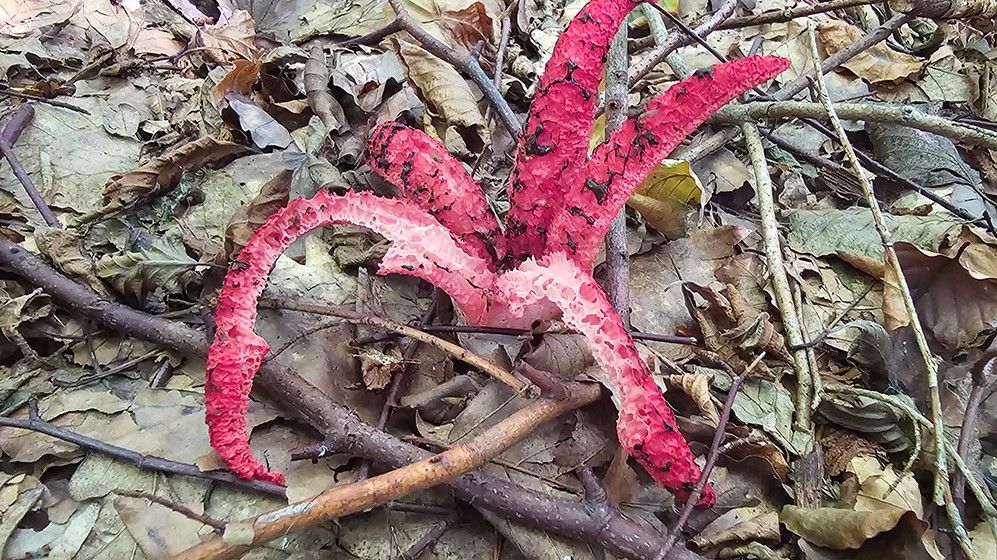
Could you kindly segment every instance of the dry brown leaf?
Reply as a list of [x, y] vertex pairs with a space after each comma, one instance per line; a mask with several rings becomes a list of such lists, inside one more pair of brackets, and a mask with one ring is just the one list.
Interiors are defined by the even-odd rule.
[[224, 266], [236, 258], [238, 254], [247, 243], [255, 231], [270, 218], [272, 214], [286, 205], [289, 199], [291, 180], [293, 174], [291, 170], [284, 170], [263, 185], [258, 195], [241, 208], [232, 218], [225, 231], [224, 250], [216, 257], [215, 262]]
[[[446, 44], [466, 53], [471, 51], [480, 40], [495, 45], [498, 31], [497, 18], [501, 6], [491, 0], [486, 3], [476, 0], [405, 0], [402, 5], [414, 19], [429, 33]], [[389, 7], [385, 3], [385, 9], [389, 11]]]
[[780, 521], [790, 531], [813, 544], [835, 550], [858, 549], [868, 540], [895, 527], [904, 512], [897, 509], [876, 512], [824, 507], [815, 509], [786, 505], [780, 515]]
[[625, 449], [619, 446], [606, 472], [603, 482], [608, 500], [614, 507], [618, 507], [621, 503], [630, 501], [637, 489], [637, 474], [630, 466], [628, 462], [629, 456]]
[[665, 378], [670, 384], [679, 388], [691, 398], [698, 408], [702, 416], [715, 426], [719, 423], [720, 414], [711, 394], [710, 389], [712, 381], [711, 376], [704, 374], [684, 374], [680, 375], [670, 375]]
[[43, 27], [64, 22], [72, 16], [82, 2], [78, 1], [52, 0], [13, 0], [0, 2], [0, 34], [12, 37], [24, 37]]
[[[255, 22], [249, 12], [242, 10], [236, 10], [226, 21], [203, 27], [192, 41], [191, 48], [202, 47], [214, 61], [220, 64], [228, 64], [240, 59], [247, 60], [258, 60], [263, 53], [255, 46], [256, 31]], [[196, 44], [199, 39], [202, 44]]]
[[303, 83], [308, 102], [314, 113], [319, 116], [329, 133], [350, 131], [350, 125], [345, 115], [343, 108], [329, 90], [330, 73], [326, 61], [325, 54], [321, 46], [316, 45], [311, 49], [309, 57], [304, 66]]
[[[927, 61], [891, 49], [884, 44], [880, 43], [858, 54], [842, 65], [870, 83], [885, 82], [893, 82], [910, 77], [919, 72], [926, 65]], [[823, 48], [829, 56], [852, 44], [864, 35], [861, 29], [839, 20], [830, 20], [820, 24], [817, 31]]]
[[394, 40], [396, 50], [406, 69], [407, 76], [430, 110], [448, 124], [468, 128], [474, 128], [486, 143], [490, 137], [476, 97], [467, 83], [451, 65], [437, 58], [417, 45], [401, 40]]
[[76, 233], [68, 230], [55, 228], [45, 228], [40, 226], [35, 228], [34, 238], [40, 252], [49, 258], [60, 271], [100, 294], [107, 296], [111, 293], [101, 280], [94, 274], [93, 262], [82, 254], [80, 247], [80, 238]]
[[210, 163], [218, 161], [227, 157], [247, 152], [248, 148], [237, 144], [219, 141], [211, 137], [204, 137], [178, 147], [161, 156], [154, 158], [138, 168], [120, 175], [113, 176], [104, 187], [103, 200], [105, 208], [110, 210], [127, 208], [140, 201], [172, 190], [179, 182], [183, 173], [197, 170]]
[[377, 391], [386, 388], [394, 375], [404, 370], [404, 359], [399, 349], [393, 347], [384, 352], [369, 347], [365, 347], [359, 351], [358, 355], [364, 384], [368, 389]]
[[[691, 540], [700, 549], [710, 548], [729, 543], [758, 541], [779, 542], [780, 538], [779, 513], [774, 511], [758, 514], [756, 509], [746, 508], [738, 508], [723, 515]], [[758, 515], [749, 515], [753, 513]]]
[[522, 360], [539, 370], [570, 379], [579, 374], [595, 362], [589, 350], [584, 337], [576, 334], [556, 333], [548, 333], [541, 337], [540, 344], [534, 347], [530, 346], [526, 348], [527, 352], [522, 358]]
[[228, 93], [235, 93], [247, 96], [251, 94], [254, 86], [258, 78], [262, 62], [258, 60], [240, 60], [234, 61], [234, 66], [216, 85], [213, 89], [211, 95], [212, 102], [216, 108], [221, 109], [223, 100]]
[[860, 456], [851, 460], [846, 471], [855, 475], [861, 485], [854, 509], [872, 512], [898, 510], [902, 513], [911, 512], [919, 519], [923, 521], [925, 517], [920, 490], [913, 474], [909, 472], [898, 474], [891, 465], [884, 466], [877, 458], [868, 456]]
[[[997, 316], [997, 246], [985, 241], [967, 228], [952, 247], [941, 253], [924, 251], [909, 243], [899, 242], [895, 244], [896, 253], [905, 275], [922, 324], [938, 342], [952, 353], [972, 347], [993, 330], [992, 319]], [[899, 281], [891, 267], [887, 267], [884, 274], [883, 311], [888, 331], [910, 324], [898, 285]]]
[[849, 431], [838, 429], [829, 425], [823, 428], [829, 432], [821, 438], [820, 442], [824, 449], [825, 472], [830, 476], [835, 477], [845, 470], [851, 461], [856, 457], [863, 456], [886, 460], [886, 453], [881, 447]]
[[151, 558], [166, 558], [177, 554], [199, 542], [198, 532], [203, 527], [201, 523], [159, 504], [143, 499], [122, 496], [113, 501], [114, 508], [129, 533], [146, 557]]

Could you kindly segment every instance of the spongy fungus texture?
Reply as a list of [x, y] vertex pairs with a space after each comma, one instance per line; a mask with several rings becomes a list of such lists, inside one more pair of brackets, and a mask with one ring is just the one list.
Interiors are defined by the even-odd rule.
[[[599, 83], [609, 42], [634, 3], [629, 0], [594, 0], [579, 12], [559, 39], [541, 81], [518, 145], [507, 193], [511, 204], [502, 231], [485, 197], [459, 161], [427, 134], [392, 123], [375, 128], [368, 145], [370, 167], [398, 189], [404, 199], [383, 199], [364, 192], [338, 196], [321, 192], [311, 199], [295, 199], [262, 226], [231, 265], [218, 301], [216, 338], [208, 353], [207, 418], [212, 445], [237, 474], [244, 477], [283, 481], [256, 462], [250, 451], [245, 419], [252, 379], [269, 347], [253, 330], [257, 302], [276, 259], [295, 239], [316, 228], [337, 222], [367, 227], [393, 241], [378, 272], [413, 276], [438, 286], [450, 296], [468, 324], [523, 327], [562, 315], [565, 322], [585, 335], [593, 355], [615, 385], [621, 405], [617, 427], [621, 443], [655, 479], [684, 500], [701, 475], [665, 401], [619, 318], [590, 274], [592, 262], [609, 224], [647, 174], [686, 136], [726, 102], [788, 68], [788, 60], [776, 57], [746, 58], [721, 65], [680, 82], [649, 103], [642, 114], [629, 120], [587, 158]], [[715, 495], [707, 485], [698, 506], [712, 505]]]
[[496, 251], [503, 251], [502, 234], [496, 217], [490, 208], [483, 191], [474, 181], [461, 163], [450, 154], [442, 144], [420, 131], [395, 123], [387, 123], [376, 128], [368, 141], [368, 162], [373, 170], [399, 189], [405, 198], [433, 217], [451, 233], [460, 248], [468, 254], [484, 259], [490, 268], [494, 268]]
[[347, 223], [370, 228], [393, 242], [382, 262], [380, 272], [414, 276], [438, 286], [451, 296], [464, 314], [474, 320], [480, 320], [488, 311], [489, 292], [496, 279], [485, 260], [467, 254], [458, 248], [449, 231], [430, 216], [405, 201], [380, 198], [368, 193], [351, 193], [341, 197], [321, 191], [311, 199], [296, 199], [274, 215], [256, 233], [229, 268], [217, 305], [215, 340], [209, 350], [205, 393], [209, 433], [212, 445], [237, 474], [245, 478], [257, 478], [281, 482], [282, 476], [269, 472], [253, 458], [249, 450], [245, 419], [252, 380], [269, 348], [268, 343], [254, 333], [257, 302], [265, 287], [268, 276], [277, 259], [295, 240], [314, 229], [337, 223]]
[[[606, 311], [612, 309], [604, 293], [588, 273], [580, 268], [564, 253], [556, 253], [538, 261], [528, 260], [516, 270], [505, 274], [499, 279], [499, 292], [505, 295], [511, 314], [528, 315], [532, 306], [545, 301], [553, 302], [562, 310], [564, 322], [584, 335], [598, 365], [606, 372], [619, 394], [620, 406], [617, 429], [620, 442], [631, 456], [635, 457], [653, 478], [683, 500], [688, 498], [692, 483], [699, 479], [701, 473], [682, 435], [678, 432], [674, 418], [646, 364], [640, 357], [618, 314]], [[706, 486], [698, 505], [705, 508], [716, 501], [712, 488]]]

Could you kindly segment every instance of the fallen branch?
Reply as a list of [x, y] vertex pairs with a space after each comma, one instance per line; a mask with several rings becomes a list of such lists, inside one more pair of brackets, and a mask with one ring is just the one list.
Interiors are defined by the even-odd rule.
[[897, 287], [901, 293], [914, 337], [927, 371], [927, 384], [929, 389], [935, 448], [935, 470], [933, 499], [936, 505], [945, 506], [957, 542], [968, 559], [973, 560], [977, 557], [951, 495], [948, 466], [946, 459], [946, 441], [939, 389], [937, 364], [927, 342], [905, 274], [897, 257], [892, 236], [876, 198], [872, 184], [858, 159], [829, 97], [822, 75], [818, 74], [815, 81], [817, 98], [824, 108], [850, 164], [850, 169], [861, 185], [865, 200], [869, 207], [883, 247], [886, 265], [891, 268], [897, 279]]
[[[848, 120], [862, 120], [902, 125], [947, 137], [955, 141], [991, 149], [997, 149], [997, 133], [983, 128], [924, 113], [914, 107], [880, 104], [836, 103], [835, 108], [839, 117]], [[730, 104], [720, 109], [711, 117], [710, 122], [729, 124], [773, 118], [807, 118], [822, 119], [826, 118], [826, 113], [820, 104], [800, 101], [759, 101], [741, 104]]]
[[251, 545], [235, 544], [219, 535], [190, 548], [176, 556], [174, 560], [222, 560], [239, 557], [251, 548], [284, 536], [291, 532], [384, 504], [399, 497], [446, 482], [481, 466], [530, 434], [540, 426], [567, 412], [596, 401], [601, 394], [600, 387], [592, 384], [574, 384], [570, 389], [571, 400], [538, 399], [463, 444], [451, 448], [439, 454], [374, 477], [350, 484], [338, 486], [310, 499], [261, 515], [238, 526], [253, 532]]
[[[662, 535], [619, 515], [608, 520], [597, 517], [581, 503], [538, 492], [476, 472], [463, 474], [448, 484], [457, 497], [490, 515], [498, 515], [529, 526], [605, 548], [611, 553], [637, 560], [653, 559], [664, 544]], [[104, 298], [55, 271], [39, 259], [0, 234], [0, 260], [32, 285], [43, 288], [56, 304], [94, 320], [112, 329], [196, 356], [206, 356], [207, 342], [203, 333], [178, 323], [146, 314]], [[428, 458], [430, 453], [365, 424], [350, 411], [280, 364], [266, 362], [255, 381], [284, 407], [301, 414], [341, 452], [363, 457], [393, 468]], [[702, 558], [678, 545], [669, 557], [675, 560], [689, 560]]]
[[271, 482], [256, 480], [244, 480], [227, 471], [202, 471], [193, 465], [144, 454], [101, 441], [57, 426], [44, 419], [39, 415], [36, 401], [30, 400], [28, 404], [28, 419], [0, 417], [0, 426], [33, 431], [76, 445], [82, 448], [150, 471], [194, 477], [275, 496], [284, 497], [286, 492], [283, 486]]

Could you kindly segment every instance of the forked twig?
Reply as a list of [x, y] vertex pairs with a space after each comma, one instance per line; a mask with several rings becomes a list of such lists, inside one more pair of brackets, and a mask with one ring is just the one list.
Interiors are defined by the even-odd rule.
[[933, 498], [936, 505], [945, 505], [958, 543], [964, 554], [971, 559], [977, 558], [962, 522], [961, 517], [951, 498], [948, 469], [946, 458], [946, 444], [939, 391], [937, 366], [928, 344], [904, 273], [894, 248], [893, 240], [871, 183], [857, 157], [828, 96], [822, 75], [818, 73], [815, 80], [818, 100], [824, 107], [850, 164], [851, 170], [861, 186], [883, 246], [887, 266], [891, 268], [898, 281], [896, 287], [901, 293], [918, 348], [926, 367], [933, 422], [935, 450], [935, 476]]
[[[468, 441], [436, 455], [386, 473], [357, 482], [336, 487], [310, 499], [264, 514], [239, 525], [252, 531], [252, 546], [258, 546], [273, 539], [283, 537], [289, 532], [381, 505], [401, 496], [445, 482], [477, 468], [527, 436], [539, 426], [565, 413], [595, 401], [601, 394], [600, 387], [592, 384], [574, 384], [570, 400], [538, 399]], [[192, 547], [174, 557], [174, 560], [218, 560], [242, 556], [251, 546], [230, 543], [223, 537], [215, 537]]]
[[145, 470], [195, 477], [225, 484], [236, 487], [281, 497], [285, 495], [284, 487], [270, 482], [257, 480], [244, 480], [229, 472], [219, 471], [202, 471], [193, 465], [144, 454], [101, 441], [57, 426], [41, 418], [38, 411], [37, 401], [33, 399], [28, 402], [28, 419], [20, 419], [0, 417], [0, 426], [29, 430], [50, 436], [78, 446], [89, 451], [101, 454], [123, 462], [131, 464]]
[[280, 303], [272, 301], [260, 301], [260, 307], [274, 309], [278, 309], [338, 317], [347, 321], [388, 330], [406, 336], [435, 347], [457, 359], [477, 368], [505, 384], [519, 394], [528, 389], [526, 384], [498, 365], [455, 344], [422, 331], [390, 320], [349, 310], [319, 305]]

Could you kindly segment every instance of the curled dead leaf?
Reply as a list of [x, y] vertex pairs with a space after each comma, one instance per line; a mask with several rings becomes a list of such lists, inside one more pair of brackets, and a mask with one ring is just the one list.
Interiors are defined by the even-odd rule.
[[219, 141], [209, 136], [185, 144], [147, 162], [134, 170], [112, 177], [105, 186], [103, 192], [103, 202], [106, 210], [126, 209], [140, 201], [171, 191], [179, 182], [183, 173], [197, 170], [208, 164], [217, 162], [225, 158], [245, 153], [249, 150], [244, 146], [232, 143]]
[[715, 426], [719, 423], [719, 411], [710, 392], [712, 380], [710, 375], [702, 374], [683, 374], [681, 375], [670, 375], [665, 378], [668, 383], [679, 388], [690, 397], [699, 409], [702, 416]]

